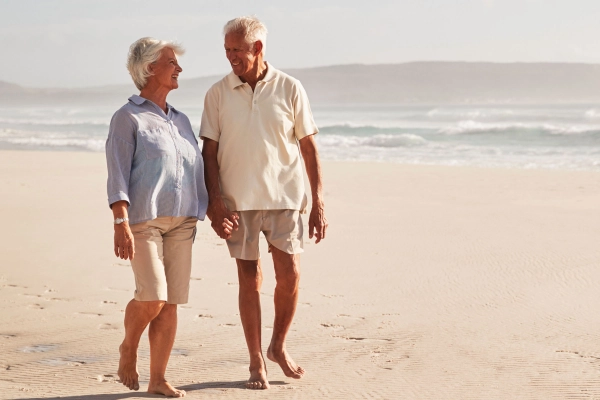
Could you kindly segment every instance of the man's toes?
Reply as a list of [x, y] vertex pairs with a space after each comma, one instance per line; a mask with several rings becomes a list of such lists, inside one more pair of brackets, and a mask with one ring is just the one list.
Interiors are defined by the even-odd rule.
[[140, 387], [139, 384], [139, 382], [137, 381], [135, 381], [132, 386], [132, 390], [138, 391]]

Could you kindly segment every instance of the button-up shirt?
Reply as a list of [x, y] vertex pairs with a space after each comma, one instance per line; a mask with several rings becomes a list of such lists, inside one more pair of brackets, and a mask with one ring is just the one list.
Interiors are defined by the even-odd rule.
[[106, 144], [106, 153], [108, 172], [107, 191], [109, 205], [122, 200], [129, 202], [128, 214], [131, 225], [154, 219], [160, 216], [189, 216], [204, 220], [208, 203], [208, 197], [204, 180], [204, 169], [202, 156], [188, 117], [167, 103], [167, 114], [150, 100], [135, 95], [113, 115]]

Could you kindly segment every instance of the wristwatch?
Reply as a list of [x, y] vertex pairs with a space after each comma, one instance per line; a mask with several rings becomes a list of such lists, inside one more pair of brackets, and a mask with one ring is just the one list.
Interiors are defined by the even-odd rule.
[[117, 225], [127, 221], [129, 221], [129, 219], [127, 218], [117, 218], [114, 220], [114, 224]]

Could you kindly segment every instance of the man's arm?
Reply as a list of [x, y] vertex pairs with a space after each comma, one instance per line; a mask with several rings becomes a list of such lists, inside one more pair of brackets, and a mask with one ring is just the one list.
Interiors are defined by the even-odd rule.
[[304, 161], [311, 189], [312, 205], [311, 212], [309, 218], [309, 238], [316, 236], [315, 244], [325, 238], [326, 232], [328, 225], [324, 210], [324, 204], [322, 192], [322, 177], [321, 166], [317, 148], [313, 135], [310, 135], [303, 138], [299, 141], [301, 151]]
[[238, 215], [228, 209], [222, 199], [219, 181], [219, 168], [217, 158], [219, 142], [204, 137], [202, 153], [204, 164], [205, 181], [209, 198], [209, 203], [207, 211], [207, 215], [211, 221], [211, 225], [219, 237], [225, 239], [229, 239], [234, 229], [238, 230]]

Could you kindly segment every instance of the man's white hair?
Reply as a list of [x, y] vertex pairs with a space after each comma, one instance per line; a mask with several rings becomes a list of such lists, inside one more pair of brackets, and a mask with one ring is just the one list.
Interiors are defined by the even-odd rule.
[[223, 30], [224, 35], [235, 33], [242, 34], [248, 44], [253, 44], [257, 41], [261, 41], [262, 45], [262, 54], [264, 55], [266, 50], [267, 28], [259, 19], [253, 16], [243, 16], [231, 20], [226, 23]]
[[141, 90], [146, 86], [147, 78], [152, 75], [149, 69], [150, 64], [154, 63], [160, 58], [161, 52], [164, 48], [171, 48], [178, 57], [186, 53], [183, 47], [175, 42], [160, 40], [149, 37], [145, 37], [136, 41], [130, 46], [127, 61], [127, 68], [137, 88]]

